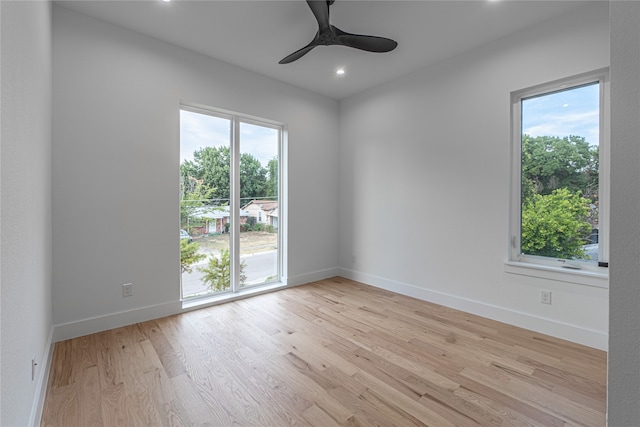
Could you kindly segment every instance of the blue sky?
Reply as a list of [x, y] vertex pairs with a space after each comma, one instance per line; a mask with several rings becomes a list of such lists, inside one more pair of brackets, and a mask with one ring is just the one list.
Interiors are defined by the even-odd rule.
[[[217, 147], [230, 145], [230, 120], [192, 112], [181, 110], [180, 115], [180, 162], [182, 163], [185, 159], [192, 160], [194, 151], [208, 146]], [[263, 167], [266, 167], [269, 161], [278, 155], [278, 130], [246, 123], [240, 123], [240, 147], [241, 153], [249, 153], [259, 160]]]
[[590, 85], [527, 99], [522, 101], [522, 133], [532, 136], [554, 136], [563, 137], [571, 135], [583, 136], [590, 145], [599, 145], [599, 84]]
[[[592, 145], [599, 145], [599, 84], [595, 84], [522, 100], [522, 132], [531, 136], [554, 136], [563, 137], [571, 135], [583, 136]], [[180, 162], [193, 159], [193, 152], [207, 146], [228, 146], [230, 139], [230, 120], [192, 112], [181, 110], [180, 145]], [[274, 129], [245, 123], [241, 123], [240, 134], [241, 152], [253, 154], [265, 168], [271, 159], [277, 156], [278, 148], [278, 132]]]

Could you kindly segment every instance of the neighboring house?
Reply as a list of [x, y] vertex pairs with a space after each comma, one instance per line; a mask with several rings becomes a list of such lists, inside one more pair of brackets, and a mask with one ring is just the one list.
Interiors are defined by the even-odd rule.
[[278, 219], [279, 221], [278, 213], [278, 209], [277, 207], [269, 214], [268, 219], [269, 217], [269, 224], [273, 226], [276, 229], [278, 229]]
[[250, 216], [255, 217], [257, 222], [266, 225], [271, 225], [275, 228], [278, 228], [278, 202], [270, 200], [253, 200], [246, 205], [242, 209], [248, 212]]
[[[224, 233], [226, 224], [229, 223], [230, 213], [230, 206], [220, 206], [216, 207], [208, 206], [202, 206], [200, 207], [194, 207], [190, 217], [197, 218], [205, 222], [204, 226], [194, 227], [192, 233], [201, 234]], [[250, 215], [248, 211], [241, 209], [240, 212], [240, 224], [244, 224]]]

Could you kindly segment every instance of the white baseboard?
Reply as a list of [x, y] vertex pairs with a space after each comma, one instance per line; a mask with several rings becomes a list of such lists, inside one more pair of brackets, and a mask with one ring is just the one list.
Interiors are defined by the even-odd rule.
[[338, 268], [330, 268], [300, 275], [287, 277], [286, 282], [288, 287], [301, 285], [333, 277], [338, 276], [341, 270]]
[[57, 342], [124, 326], [172, 315], [183, 311], [181, 301], [174, 302], [139, 308], [133, 310], [118, 312], [102, 316], [84, 319], [54, 326], [53, 343]]
[[[105, 315], [57, 325], [53, 327], [53, 343], [61, 341], [103, 331], [180, 313], [186, 311], [181, 301], [173, 302], [139, 308], [132, 310], [113, 313]], [[296, 276], [291, 276], [286, 279], [286, 286], [290, 287], [328, 278], [338, 275], [338, 268], [332, 268], [308, 273]]]
[[575, 325], [557, 321], [510, 309], [431, 290], [369, 274], [348, 269], [340, 268], [337, 274], [343, 277], [358, 281], [376, 287], [459, 310], [526, 329], [605, 351], [608, 351], [608, 334], [592, 330]]
[[53, 353], [54, 343], [53, 339], [54, 329], [55, 328], [51, 327], [45, 346], [41, 364], [41, 368], [36, 371], [37, 372], [35, 397], [33, 403], [28, 426], [39, 427], [40, 425], [43, 412], [47, 386]]

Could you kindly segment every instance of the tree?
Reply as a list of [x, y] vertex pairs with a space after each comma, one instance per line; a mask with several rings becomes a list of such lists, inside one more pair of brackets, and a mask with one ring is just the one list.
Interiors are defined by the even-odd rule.
[[[183, 183], [182, 197], [187, 198], [188, 193], [196, 193], [196, 183], [200, 183], [202, 187], [201, 193], [205, 193], [208, 199], [220, 199], [219, 205], [230, 199], [230, 150], [228, 146], [219, 147], [205, 147], [194, 152], [192, 161], [184, 160], [180, 167], [181, 179]], [[240, 176], [241, 186], [240, 195], [241, 199], [247, 199], [260, 198], [265, 196], [267, 172], [257, 159], [248, 153], [242, 153], [240, 157]]]
[[206, 255], [197, 253], [199, 249], [199, 244], [196, 242], [190, 242], [186, 239], [180, 239], [180, 255], [181, 273], [192, 273], [192, 265], [206, 258]]
[[265, 196], [266, 177], [267, 173], [266, 169], [262, 167], [259, 161], [249, 153], [242, 153], [240, 159], [240, 198], [247, 202], [252, 199], [260, 198]]
[[[205, 275], [202, 278], [203, 283], [207, 284], [213, 291], [221, 291], [229, 289], [231, 284], [231, 272], [230, 255], [228, 250], [220, 250], [220, 259], [213, 255], [210, 256], [209, 261], [206, 267], [200, 267], [197, 269]], [[245, 263], [243, 260], [240, 265], [240, 286], [244, 286], [246, 280], [246, 276], [244, 273]]]
[[187, 229], [190, 219], [194, 218], [194, 213], [198, 207], [205, 206], [208, 200], [212, 198], [212, 194], [216, 191], [212, 188], [208, 188], [202, 181], [197, 181], [194, 177], [187, 176], [187, 181], [181, 176], [181, 192], [180, 215], [181, 226]]
[[195, 151], [193, 155], [193, 164], [194, 168], [190, 168], [190, 171], [196, 179], [201, 179], [206, 186], [215, 190], [211, 194], [211, 198], [229, 200], [230, 182], [230, 151], [228, 146], [223, 147], [206, 147]]
[[522, 138], [522, 159], [523, 199], [529, 198], [533, 193], [547, 195], [557, 189], [566, 188], [573, 193], [579, 191], [583, 192], [590, 182], [591, 186], [595, 177], [597, 192], [597, 172], [594, 176], [594, 171], [597, 171], [598, 148], [590, 146], [583, 136], [558, 137], [544, 136], [532, 137], [525, 134]]
[[585, 254], [583, 246], [591, 231], [591, 225], [587, 220], [590, 210], [590, 200], [582, 197], [580, 192], [573, 193], [566, 188], [558, 189], [547, 195], [535, 194], [528, 200], [524, 201], [522, 210], [521, 251], [526, 254], [565, 259], [584, 258]]
[[[585, 257], [583, 248], [592, 229], [598, 226], [599, 146], [589, 146], [584, 137], [579, 136], [559, 137], [544, 136], [534, 137], [522, 135], [522, 252], [527, 254], [569, 259]], [[593, 202], [596, 209], [590, 209]]]
[[278, 196], [278, 158], [274, 158], [269, 161], [267, 166], [268, 174], [265, 191], [265, 196], [268, 198], [274, 198]]
[[584, 171], [586, 178], [586, 183], [583, 192], [584, 196], [591, 199], [593, 204], [599, 202], [599, 146], [590, 147], [590, 160]]

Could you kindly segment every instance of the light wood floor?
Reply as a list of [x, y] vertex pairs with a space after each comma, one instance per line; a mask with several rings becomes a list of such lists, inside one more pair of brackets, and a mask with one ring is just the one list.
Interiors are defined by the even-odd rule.
[[290, 425], [337, 426], [454, 426], [605, 426], [606, 353], [371, 287], [341, 278], [328, 280], [62, 342], [55, 345], [42, 422], [42, 426], [283, 426]]

